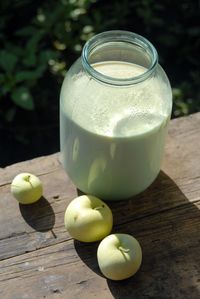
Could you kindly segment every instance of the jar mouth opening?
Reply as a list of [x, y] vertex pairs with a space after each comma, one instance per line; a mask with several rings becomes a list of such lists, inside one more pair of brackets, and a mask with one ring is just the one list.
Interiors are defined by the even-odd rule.
[[[130, 85], [138, 83], [143, 81], [147, 79], [153, 73], [158, 62], [158, 57], [157, 52], [153, 45], [145, 38], [137, 34], [127, 31], [117, 30], [113, 30], [98, 34], [93, 37], [87, 41], [83, 48], [82, 53], [82, 63], [83, 67], [88, 74], [98, 81], [108, 84], [121, 86], [124, 85]], [[105, 63], [112, 61], [133, 64], [144, 67], [144, 72], [138, 75], [124, 78], [116, 77], [112, 77], [105, 74], [96, 70], [93, 65], [97, 63]]]

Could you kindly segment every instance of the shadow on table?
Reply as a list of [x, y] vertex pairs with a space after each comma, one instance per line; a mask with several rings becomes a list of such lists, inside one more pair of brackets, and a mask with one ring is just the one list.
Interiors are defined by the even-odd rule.
[[74, 246], [77, 253], [83, 262], [93, 271], [97, 274], [103, 277], [98, 266], [97, 257], [97, 247], [98, 249], [99, 242], [91, 243], [85, 243], [74, 240]]
[[198, 251], [199, 245], [199, 228], [194, 225], [195, 221], [199, 226], [200, 211], [194, 204], [189, 201], [173, 180], [162, 171], [161, 171], [156, 180], [146, 191], [125, 203], [119, 202], [117, 208], [114, 208], [114, 203], [111, 203], [116, 220], [119, 213], [127, 213], [127, 207], [129, 207], [129, 213], [132, 213], [133, 222], [120, 225], [116, 221], [115, 226], [120, 233], [125, 231], [135, 236], [140, 241], [143, 251], [143, 260], [141, 268], [136, 275], [126, 280], [117, 282], [115, 281], [107, 280], [108, 286], [112, 294], [115, 299], [130, 299], [134, 298], [141, 299], [147, 298], [151, 299], [158, 298], [168, 299], [177, 298], [188, 298], [193, 299], [200, 298], [200, 292], [197, 288], [199, 284], [198, 279], [198, 271], [200, 271], [200, 263]]
[[52, 230], [53, 227], [55, 223], [55, 215], [53, 210], [46, 198], [42, 197], [40, 200], [35, 203], [28, 205], [19, 204], [20, 211], [22, 216], [27, 223], [33, 228], [37, 231], [43, 232], [47, 231]]
[[[129, 233], [138, 239], [143, 249], [143, 260], [141, 268], [134, 276], [123, 281], [115, 281], [107, 280], [108, 287], [115, 299], [131, 299], [133, 298], [142, 299], [146, 298], [151, 299], [187, 298], [194, 299], [200, 298], [200, 291], [196, 288], [199, 285], [198, 274], [200, 270], [199, 249], [199, 229], [200, 210], [192, 203], [186, 197], [173, 180], [162, 171], [161, 171], [154, 183], [145, 191], [132, 199], [124, 201], [112, 202], [107, 202], [113, 211], [114, 221], [113, 232]], [[75, 242], [75, 248], [79, 256], [85, 263], [89, 267], [96, 273], [101, 275], [97, 263], [96, 254], [98, 243], [87, 245], [83, 243]]]

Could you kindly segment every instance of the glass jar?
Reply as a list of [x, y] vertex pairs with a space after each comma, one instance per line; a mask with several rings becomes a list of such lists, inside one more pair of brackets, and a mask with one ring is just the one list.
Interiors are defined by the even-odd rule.
[[172, 97], [171, 88], [166, 74], [158, 63], [157, 53], [153, 45], [145, 38], [137, 34], [125, 31], [108, 31], [92, 37], [84, 46], [81, 57], [75, 62], [67, 73], [62, 86], [60, 98], [60, 125], [61, 159], [64, 168], [77, 188], [86, 193], [97, 196], [103, 199], [116, 200], [129, 198], [145, 190], [155, 179], [160, 171], [167, 128], [171, 114], [172, 104]]

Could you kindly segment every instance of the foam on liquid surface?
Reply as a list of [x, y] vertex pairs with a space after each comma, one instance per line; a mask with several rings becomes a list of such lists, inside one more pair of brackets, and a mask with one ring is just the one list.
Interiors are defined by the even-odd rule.
[[[96, 134], [112, 137], [121, 137], [132, 136], [144, 133], [165, 122], [169, 114], [170, 109], [170, 105], [161, 95], [160, 89], [162, 87], [156, 78], [150, 78], [151, 82], [148, 81], [125, 87], [113, 86], [102, 84], [88, 77], [84, 72], [73, 78], [74, 80], [73, 87], [67, 97], [68, 113], [70, 113], [69, 108], [71, 104], [71, 118], [76, 124], [89, 131]], [[110, 61], [108, 62], [93, 64], [95, 70], [107, 76], [111, 77], [124, 79], [140, 75], [146, 71], [146, 68], [133, 64], [121, 62]]]
[[141, 66], [129, 63], [119, 62], [111, 61], [107, 61], [109, 62], [99, 63], [93, 64], [93, 68], [97, 71], [104, 75], [108, 76], [113, 78], [126, 79], [133, 77], [138, 76], [144, 73], [147, 69]]

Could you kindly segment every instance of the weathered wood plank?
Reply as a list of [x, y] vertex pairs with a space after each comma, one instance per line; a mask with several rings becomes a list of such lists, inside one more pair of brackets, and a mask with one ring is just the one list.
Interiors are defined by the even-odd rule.
[[[200, 137], [200, 112], [191, 116], [171, 121], [162, 171], [156, 180], [148, 190], [133, 199], [125, 202], [109, 203], [114, 213], [114, 231], [126, 232], [135, 235], [142, 245], [144, 256], [142, 267], [136, 276], [124, 282], [109, 282], [99, 275], [96, 259], [96, 250], [97, 244], [89, 245], [78, 243], [74, 243], [64, 228], [63, 219], [65, 208], [72, 198], [76, 196], [77, 191], [63, 170], [58, 160], [59, 154], [39, 158], [29, 161], [19, 163], [0, 170], [0, 298], [16, 299], [27, 298], [115, 298], [119, 299], [134, 298], [187, 298], [196, 299], [200, 297], [200, 261], [199, 257], [200, 235], [200, 166]], [[15, 175], [23, 171], [28, 171], [39, 175], [44, 185], [44, 199], [31, 206], [19, 206], [10, 193], [10, 183]]]
[[59, 157], [59, 153], [56, 153], [48, 156], [44, 156], [37, 158], [35, 158], [31, 160], [20, 162], [4, 168], [0, 168], [0, 186], [2, 185], [9, 184], [15, 176], [16, 175], [21, 172], [30, 172], [37, 173], [37, 175], [41, 175], [47, 173], [52, 172], [58, 168], [60, 167]]
[[[78, 194], [62, 169], [60, 169], [53, 173], [47, 174], [41, 176], [45, 190], [43, 199], [34, 205], [28, 206], [19, 205], [15, 200], [10, 193], [10, 186], [8, 185], [1, 187], [1, 194], [4, 201], [0, 201], [0, 210], [5, 212], [1, 214], [0, 223], [0, 260], [28, 252], [67, 240], [70, 238], [63, 225], [64, 212], [70, 200]], [[119, 224], [142, 218], [165, 210], [172, 209], [181, 205], [185, 205], [189, 203], [188, 197], [191, 202], [196, 202], [200, 196], [195, 196], [193, 192], [188, 192], [187, 197], [184, 194], [172, 180], [168, 176], [161, 172], [155, 183], [146, 191], [142, 194], [138, 196], [133, 200], [123, 201], [116, 203], [108, 203], [112, 209], [114, 214], [114, 223]], [[200, 194], [200, 180], [197, 178], [197, 184], [198, 195]], [[192, 185], [188, 184], [190, 188], [192, 191]]]
[[1, 192], [0, 211], [2, 211], [0, 219], [0, 260], [6, 258], [32, 251], [40, 248], [61, 242], [69, 238], [63, 225], [64, 212], [68, 203], [76, 194], [76, 190], [70, 182], [62, 169], [58, 169], [54, 174], [50, 173], [41, 176], [44, 188], [44, 198], [32, 205], [25, 206], [23, 205], [19, 205], [16, 200], [11, 196], [9, 184], [5, 185], [0, 188]]
[[172, 120], [169, 127], [169, 132], [166, 145], [165, 156], [163, 167], [164, 172], [170, 176], [177, 184], [183, 179], [194, 179], [200, 177], [200, 167], [198, 163], [200, 156], [200, 150], [199, 152], [200, 144], [200, 113], [196, 113], [187, 117]]
[[[135, 235], [141, 243], [143, 250], [143, 261], [141, 269], [135, 277], [131, 278], [124, 282], [114, 282], [105, 280], [99, 272], [96, 257], [97, 244], [85, 244], [71, 240], [64, 242], [6, 260], [1, 262], [0, 282], [2, 298], [43, 298], [55, 293], [61, 296], [57, 298], [105, 298], [127, 298], [186, 298], [197, 299], [199, 294], [199, 285], [200, 257], [199, 252], [200, 238], [198, 238], [200, 226], [200, 211], [192, 204], [181, 206], [176, 209], [176, 213], [172, 210], [163, 212], [161, 217], [154, 215], [123, 224], [115, 228], [119, 232], [126, 232]], [[27, 293], [30, 297], [22, 297]]]

